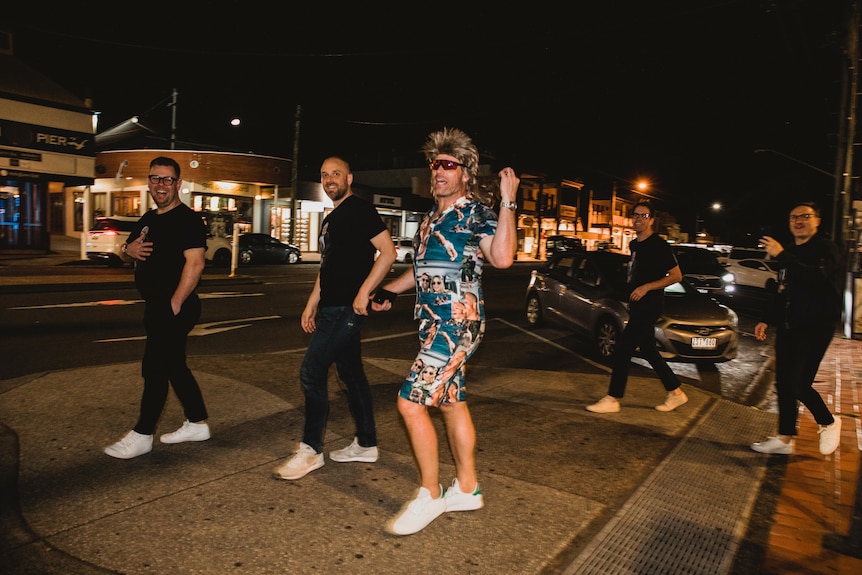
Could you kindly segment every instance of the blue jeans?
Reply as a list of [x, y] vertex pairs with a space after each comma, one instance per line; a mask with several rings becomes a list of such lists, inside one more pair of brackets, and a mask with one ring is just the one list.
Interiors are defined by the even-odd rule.
[[332, 306], [320, 309], [316, 317], [316, 326], [300, 368], [300, 379], [305, 395], [305, 422], [302, 441], [320, 453], [323, 449], [323, 441], [329, 410], [329, 400], [327, 383], [329, 369], [334, 362], [339, 378], [346, 388], [349, 408], [356, 425], [355, 434], [359, 444], [364, 447], [376, 446], [377, 442], [371, 391], [362, 363], [360, 336], [366, 317], [355, 314], [351, 306]]

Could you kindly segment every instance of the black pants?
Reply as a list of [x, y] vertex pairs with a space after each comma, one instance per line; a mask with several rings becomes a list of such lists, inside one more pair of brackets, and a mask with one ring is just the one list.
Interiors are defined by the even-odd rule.
[[831, 324], [826, 325], [792, 329], [779, 328], [776, 335], [775, 352], [775, 372], [779, 414], [779, 435], [795, 436], [797, 432], [798, 406], [797, 402], [801, 401], [810, 412], [819, 425], [829, 425], [834, 422], [834, 418], [820, 395], [812, 386], [823, 357], [834, 335], [835, 326]]
[[609, 387], [608, 395], [620, 399], [624, 395], [633, 355], [639, 346], [641, 356], [652, 366], [667, 391], [671, 391], [680, 387], [680, 381], [667, 364], [656, 349], [655, 331], [655, 324], [660, 314], [660, 310], [637, 310], [632, 313], [615, 349], [612, 363], [613, 367]]
[[147, 337], [142, 366], [142, 375], [144, 379], [144, 387], [141, 399], [139, 419], [134, 428], [136, 432], [147, 435], [153, 434], [166, 402], [170, 384], [183, 407], [185, 417], [192, 422], [204, 421], [208, 416], [200, 388], [186, 362], [186, 346], [188, 334], [200, 318], [201, 304], [196, 294], [191, 294], [184, 303], [179, 314], [174, 317], [169, 300], [148, 301], [145, 308], [144, 324]]

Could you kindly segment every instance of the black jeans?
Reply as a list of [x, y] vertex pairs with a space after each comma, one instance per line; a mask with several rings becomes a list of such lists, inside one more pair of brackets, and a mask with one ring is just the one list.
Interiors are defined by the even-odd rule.
[[616, 347], [612, 362], [613, 368], [609, 388], [608, 395], [620, 399], [624, 395], [631, 364], [631, 359], [639, 346], [641, 356], [652, 366], [667, 391], [672, 391], [680, 386], [679, 380], [656, 349], [655, 331], [655, 323], [660, 315], [660, 311], [642, 310], [633, 311]]
[[798, 406], [796, 401], [801, 401], [810, 412], [819, 425], [829, 425], [834, 422], [834, 418], [820, 395], [812, 386], [823, 357], [834, 335], [835, 326], [831, 324], [826, 325], [792, 329], [779, 328], [776, 335], [775, 350], [775, 374], [779, 413], [779, 434], [793, 436], [797, 435]]
[[147, 301], [144, 314], [144, 324], [147, 337], [142, 366], [144, 385], [141, 401], [139, 418], [134, 428], [136, 432], [147, 435], [153, 434], [167, 400], [168, 386], [172, 386], [183, 408], [185, 416], [191, 423], [206, 420], [208, 416], [200, 388], [186, 362], [186, 350], [187, 336], [201, 316], [201, 303], [196, 294], [192, 294], [185, 301], [178, 315], [174, 316], [168, 300]]
[[302, 441], [320, 453], [323, 448], [323, 440], [329, 411], [328, 372], [331, 365], [335, 363], [338, 377], [346, 387], [348, 404], [356, 425], [356, 436], [360, 446], [369, 447], [377, 445], [376, 431], [370, 387], [362, 364], [360, 336], [366, 317], [355, 314], [351, 306], [332, 306], [319, 309], [316, 319], [316, 325], [300, 368], [300, 379], [305, 395], [305, 423]]

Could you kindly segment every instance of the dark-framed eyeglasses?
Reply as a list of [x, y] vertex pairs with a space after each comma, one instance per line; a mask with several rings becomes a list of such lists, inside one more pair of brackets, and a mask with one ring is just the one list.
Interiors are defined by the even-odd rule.
[[467, 165], [451, 160], [440, 159], [436, 159], [429, 162], [429, 166], [431, 170], [438, 170], [441, 166], [444, 170], [448, 171], [456, 169], [458, 167], [464, 167]]
[[651, 213], [632, 213], [632, 218], [636, 219], [640, 218], [645, 220], [651, 218]]
[[148, 179], [150, 183], [155, 185], [164, 184], [169, 186], [174, 184], [179, 179], [175, 177], [167, 176], [149, 175]]
[[798, 220], [808, 220], [817, 217], [817, 214], [813, 213], [806, 213], [802, 214], [790, 214], [789, 219], [791, 223]]

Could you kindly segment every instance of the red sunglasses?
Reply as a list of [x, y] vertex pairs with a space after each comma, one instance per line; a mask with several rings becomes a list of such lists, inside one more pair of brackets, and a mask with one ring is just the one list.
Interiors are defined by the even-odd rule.
[[458, 167], [466, 167], [466, 165], [452, 160], [446, 160], [436, 159], [429, 162], [429, 166], [431, 170], [436, 170], [443, 166], [444, 170], [448, 171], [456, 169]]

